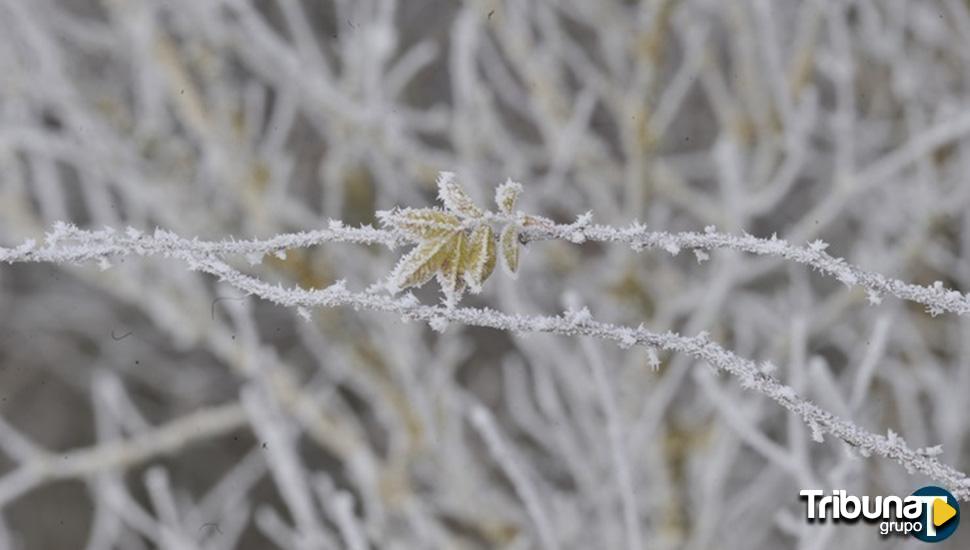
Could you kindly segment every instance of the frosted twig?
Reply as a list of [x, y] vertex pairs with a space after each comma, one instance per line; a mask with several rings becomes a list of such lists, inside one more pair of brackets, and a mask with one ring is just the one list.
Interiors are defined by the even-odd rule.
[[305, 468], [294, 450], [294, 433], [283, 421], [278, 413], [254, 385], [242, 389], [241, 400], [254, 431], [263, 442], [263, 446], [269, 456], [267, 460], [272, 475], [290, 512], [297, 527], [305, 539], [306, 548], [323, 548], [331, 538], [319, 520], [317, 510], [313, 503]]
[[[558, 240], [575, 243], [578, 231], [585, 241], [625, 243], [635, 250], [659, 248], [675, 254], [683, 249], [704, 250], [727, 249], [780, 258], [809, 266], [848, 285], [865, 288], [874, 304], [883, 293], [924, 305], [933, 316], [949, 311], [960, 315], [970, 314], [970, 296], [937, 283], [932, 286], [917, 285], [869, 271], [826, 253], [826, 244], [818, 240], [803, 248], [774, 237], [768, 239], [747, 235], [739, 236], [708, 231], [703, 233], [650, 231], [640, 224], [620, 228], [604, 225], [577, 226], [573, 224], [527, 225], [519, 237], [525, 241]], [[210, 241], [182, 238], [168, 231], [158, 229], [151, 235], [130, 228], [123, 234], [110, 229], [95, 231], [81, 230], [70, 224], [57, 223], [40, 248], [31, 240], [15, 248], [0, 248], [0, 263], [35, 262], [74, 263], [132, 254], [174, 256], [187, 252], [221, 256], [239, 254], [251, 258], [270, 253], [283, 254], [287, 249], [313, 246], [327, 242], [346, 242], [394, 247], [408, 243], [406, 237], [398, 232], [367, 227], [345, 227], [337, 221], [328, 229], [279, 235], [266, 240]]]
[[[691, 232], [670, 233], [663, 231], [648, 231], [643, 225], [635, 224], [625, 228], [619, 228], [603, 225], [591, 225], [581, 230], [588, 241], [626, 243], [636, 250], [647, 248], [659, 248], [675, 253], [682, 249], [706, 250], [729, 249], [760, 255], [773, 256], [809, 266], [837, 279], [848, 286], [859, 286], [869, 291], [872, 302], [877, 302], [880, 294], [889, 294], [901, 299], [925, 305], [932, 315], [950, 312], [960, 315], [970, 314], [970, 296], [955, 290], [945, 288], [940, 282], [932, 286], [921, 286], [885, 276], [848, 263], [842, 258], [831, 256], [824, 251], [827, 245], [819, 240], [806, 247], [795, 246], [785, 240], [774, 237], [767, 239], [749, 235], [737, 236], [710, 231], [705, 233]], [[557, 225], [548, 227], [531, 227], [522, 232], [522, 238], [527, 241], [557, 239], [568, 241], [577, 230], [569, 226]]]
[[452, 307], [422, 305], [410, 295], [400, 298], [368, 293], [355, 293], [348, 290], [342, 281], [325, 289], [309, 290], [297, 287], [286, 289], [243, 274], [216, 259], [203, 259], [194, 263], [197, 269], [207, 272], [240, 289], [284, 306], [323, 307], [349, 307], [389, 312], [408, 319], [430, 322], [443, 318], [451, 322], [515, 332], [542, 332], [570, 336], [592, 336], [628, 346], [631, 341], [639, 345], [684, 353], [738, 377], [744, 388], [754, 390], [767, 396], [798, 416], [807, 424], [820, 431], [834, 436], [865, 454], [872, 453], [895, 460], [911, 472], [918, 472], [947, 484], [955, 496], [964, 500], [970, 499], [970, 481], [965, 474], [915, 452], [898, 437], [891, 441], [884, 436], [873, 434], [820, 408], [816, 405], [798, 396], [796, 392], [761, 370], [753, 361], [740, 357], [702, 336], [688, 337], [671, 332], [655, 333], [642, 328], [633, 328], [565, 315], [553, 317], [509, 314], [486, 308]]
[[129, 227], [123, 234], [111, 228], [94, 231], [80, 229], [71, 224], [57, 222], [45, 237], [45, 246], [37, 249], [30, 240], [13, 249], [0, 247], [0, 262], [35, 262], [76, 263], [134, 254], [141, 255], [173, 255], [177, 252], [191, 252], [196, 254], [260, 256], [264, 254], [282, 254], [288, 249], [309, 247], [329, 242], [340, 242], [364, 244], [381, 244], [392, 248], [407, 242], [404, 238], [392, 232], [369, 227], [344, 227], [340, 222], [332, 222], [328, 229], [282, 234], [263, 240], [254, 239], [248, 240], [207, 241], [183, 238], [171, 232], [157, 228], [151, 235]]
[[[397, 314], [407, 320], [434, 322], [444, 319], [451, 322], [515, 332], [542, 332], [570, 336], [591, 336], [615, 342], [625, 348], [634, 344], [684, 353], [738, 377], [743, 387], [764, 394], [798, 416], [815, 431], [832, 435], [865, 454], [872, 453], [895, 460], [911, 472], [921, 473], [946, 484], [957, 498], [970, 501], [970, 481], [965, 474], [913, 450], [899, 437], [891, 439], [868, 432], [798, 396], [796, 392], [760, 369], [753, 361], [740, 357], [702, 336], [688, 337], [671, 332], [655, 333], [641, 327], [636, 329], [569, 315], [552, 317], [509, 314], [486, 308], [452, 307], [421, 305], [411, 294], [400, 298], [373, 293], [355, 293], [347, 289], [343, 280], [325, 289], [284, 288], [241, 273], [219, 259], [169, 245], [161, 248], [143, 247], [133, 251], [142, 255], [159, 253], [186, 261], [191, 269], [206, 272], [248, 293], [287, 307], [349, 307]], [[648, 233], [641, 229], [619, 230], [602, 226], [593, 226], [585, 229], [594, 239], [662, 246], [670, 243], [661, 238], [673, 239], [675, 245], [705, 248], [726, 247], [766, 254], [775, 254], [812, 265], [835, 274], [856, 274], [862, 271], [823, 253], [792, 247], [779, 240], [762, 240], [721, 235]], [[96, 258], [85, 254], [85, 246], [65, 250], [55, 244], [36, 253], [26, 246], [0, 251], [3, 261], [79, 261], [74, 258]], [[560, 238], [553, 228], [544, 235], [550, 238]]]
[[469, 417], [472, 424], [483, 438], [491, 454], [509, 478], [526, 507], [529, 514], [532, 518], [542, 547], [548, 550], [560, 548], [556, 538], [545, 507], [543, 506], [536, 488], [511, 450], [504, 442], [490, 414], [483, 408], [479, 406], [474, 406]]
[[593, 376], [594, 385], [603, 409], [617, 489], [623, 509], [624, 525], [628, 550], [639, 550], [643, 548], [635, 489], [635, 485], [627, 456], [625, 430], [616, 400], [615, 391], [610, 382], [602, 356], [593, 341], [583, 338], [580, 342]]
[[83, 478], [96, 473], [143, 462], [156, 455], [175, 452], [190, 442], [215, 436], [244, 426], [246, 419], [242, 406], [236, 403], [198, 411], [128, 440], [110, 442], [89, 448], [72, 451], [62, 456], [45, 453], [34, 457], [16, 470], [0, 478], [0, 507], [40, 484], [50, 480]]
[[[248, 293], [287, 307], [349, 307], [394, 313], [407, 320], [430, 322], [443, 319], [451, 322], [515, 332], [544, 332], [569, 336], [591, 336], [615, 342], [624, 347], [634, 344], [684, 353], [740, 378], [742, 386], [765, 395], [800, 417], [805, 423], [822, 432], [833, 435], [864, 454], [871, 453], [895, 460], [911, 472], [919, 472], [948, 485], [956, 497], [965, 500], [970, 499], [970, 482], [965, 474], [912, 450], [898, 437], [890, 441], [884, 436], [872, 434], [800, 397], [794, 391], [760, 369], [753, 361], [740, 357], [702, 336], [688, 337], [671, 332], [655, 333], [642, 328], [631, 328], [568, 315], [552, 317], [508, 314], [486, 308], [450, 307], [421, 305], [411, 294], [400, 298], [373, 293], [356, 293], [346, 289], [343, 280], [325, 289], [284, 288], [241, 273], [220, 260], [170, 246], [156, 248], [146, 247], [134, 250], [139, 254], [162, 253], [187, 261], [190, 268], [208, 273]], [[680, 242], [694, 246], [739, 246], [748, 242], [756, 251], [771, 245], [772, 251], [789, 250], [779, 241], [738, 240], [718, 235], [681, 234]], [[6, 261], [62, 261], [66, 258], [86, 257], [82, 250], [70, 249], [65, 256], [62, 249], [52, 248], [39, 254], [7, 251]], [[604, 240], [624, 240], [623, 231], [613, 230], [611, 234], [594, 232]], [[642, 231], [626, 238], [632, 242], [637, 235], [644, 236]]]

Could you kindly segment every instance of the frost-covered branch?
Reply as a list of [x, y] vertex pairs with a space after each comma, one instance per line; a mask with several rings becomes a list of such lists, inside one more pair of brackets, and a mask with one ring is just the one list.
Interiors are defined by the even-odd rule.
[[[652, 231], [637, 223], [624, 228], [589, 224], [589, 216], [584, 216], [575, 224], [530, 224], [521, 229], [520, 238], [523, 242], [557, 240], [579, 244], [587, 241], [623, 243], [638, 251], [648, 248], [662, 249], [672, 254], [685, 250], [703, 251], [725, 249], [779, 258], [808, 266], [849, 286], [866, 289], [870, 303], [879, 304], [884, 294], [921, 304], [933, 315], [949, 312], [964, 315], [970, 314], [970, 295], [945, 287], [939, 281], [932, 286], [917, 285], [867, 270], [825, 252], [828, 245], [820, 240], [805, 246], [797, 246], [776, 237], [766, 239], [749, 235], [737, 236], [717, 232], [710, 226], [704, 233]], [[31, 240], [15, 248], [0, 248], [0, 263], [38, 262], [73, 263], [94, 260], [106, 262], [113, 256], [154, 254], [174, 257], [179, 252], [225, 256], [237, 254], [246, 256], [252, 263], [258, 263], [266, 253], [284, 257], [287, 249], [310, 247], [331, 242], [342, 242], [385, 245], [393, 248], [408, 243], [408, 237], [400, 231], [363, 227], [346, 227], [336, 220], [326, 229], [278, 235], [268, 239], [209, 241], [182, 238], [168, 231], [157, 229], [152, 235], [131, 229], [123, 233], [111, 229], [88, 231], [63, 223], [56, 224], [41, 247]]]
[[180, 252], [217, 256], [242, 255], [257, 263], [264, 255], [273, 254], [285, 257], [285, 250], [309, 247], [331, 242], [340, 242], [366, 244], [382, 244], [392, 248], [405, 243], [405, 239], [392, 232], [369, 227], [344, 227], [340, 222], [332, 222], [327, 229], [282, 234], [268, 239], [209, 241], [183, 238], [169, 231], [158, 229], [149, 235], [131, 227], [122, 233], [110, 228], [94, 231], [82, 230], [71, 224], [57, 222], [45, 236], [43, 247], [36, 247], [34, 241], [28, 241], [15, 248], [0, 248], [0, 262], [35, 262], [76, 263], [94, 260], [107, 260], [112, 257], [136, 254], [170, 256]]
[[[634, 328], [594, 320], [587, 309], [567, 312], [558, 316], [534, 316], [505, 313], [487, 308], [422, 305], [413, 295], [394, 297], [378, 292], [353, 292], [341, 281], [325, 289], [286, 288], [278, 284], [274, 285], [240, 272], [216, 257], [178, 248], [169, 236], [164, 239], [165, 245], [154, 245], [153, 237], [137, 236], [138, 243], [144, 242], [148, 246], [133, 246], [129, 252], [142, 255], [160, 254], [185, 261], [191, 269], [205, 272], [247, 293], [282, 306], [298, 308], [302, 316], [309, 318], [309, 308], [351, 307], [356, 310], [371, 310], [394, 314], [404, 319], [427, 322], [437, 330], [444, 330], [449, 323], [491, 328], [517, 334], [538, 332], [569, 336], [589, 336], [611, 341], [623, 348], [629, 348], [636, 345], [682, 353], [736, 377], [744, 388], [763, 394], [799, 417], [811, 428], [817, 439], [823, 434], [829, 434], [851, 446], [863, 455], [876, 454], [896, 461], [912, 473], [921, 473], [947, 485], [958, 498], [970, 501], [970, 481], [965, 474], [909, 447], [900, 437], [873, 434], [844, 419], [835, 416], [802, 397], [751, 361], [728, 351], [704, 335], [684, 336], [672, 332], [656, 333], [641, 326]], [[89, 243], [65, 250], [56, 246], [32, 255], [31, 248], [22, 247], [6, 250], [5, 261], [74, 261], [78, 258], [93, 259], [98, 256], [86, 252]], [[729, 245], [735, 241], [708, 241], [689, 236], [680, 242], [696, 246], [718, 243]], [[611, 240], [623, 240], [620, 234], [610, 233]], [[754, 247], [770, 246], [771, 240]]]
[[775, 236], [766, 239], [748, 235], [740, 236], [718, 233], [710, 226], [704, 233], [692, 232], [671, 233], [664, 231], [653, 231], [636, 224], [625, 228], [597, 225], [577, 228], [571, 225], [532, 228], [523, 233], [526, 240], [542, 240], [557, 239], [575, 242], [595, 241], [626, 243], [635, 250], [658, 248], [676, 255], [682, 250], [707, 250], [728, 249], [759, 255], [776, 257], [808, 266], [837, 279], [848, 287], [866, 288], [870, 303], [879, 304], [883, 293], [924, 305], [932, 315], [949, 312], [961, 315], [970, 314], [970, 295], [944, 287], [942, 281], [930, 286], [923, 286], [888, 277], [851, 264], [844, 259], [826, 254], [827, 243], [817, 240], [807, 246], [797, 246]]
[[37, 485], [54, 480], [83, 479], [105, 471], [136, 465], [159, 455], [175, 452], [191, 442], [214, 437], [243, 426], [245, 422], [245, 413], [240, 405], [232, 404], [200, 410], [126, 440], [115, 441], [66, 453], [38, 452], [17, 469], [0, 478], [0, 508]]

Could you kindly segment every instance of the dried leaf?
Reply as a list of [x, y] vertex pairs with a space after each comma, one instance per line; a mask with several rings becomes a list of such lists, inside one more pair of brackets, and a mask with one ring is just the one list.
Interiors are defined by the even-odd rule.
[[484, 215], [483, 211], [478, 207], [474, 203], [464, 190], [459, 186], [455, 180], [455, 174], [451, 172], [441, 172], [438, 179], [439, 198], [447, 209], [454, 213], [464, 217], [479, 218]]
[[422, 241], [442, 239], [446, 239], [461, 228], [461, 221], [455, 216], [439, 209], [406, 209], [380, 213], [382, 223], [391, 226], [400, 230], [409, 238], [416, 241]]
[[388, 287], [395, 291], [424, 284], [433, 277], [437, 279], [448, 304], [455, 304], [467, 288], [474, 293], [480, 292], [485, 282], [494, 270], [499, 250], [506, 270], [514, 279], [518, 268], [521, 225], [553, 225], [550, 220], [515, 213], [516, 204], [523, 187], [509, 179], [496, 190], [495, 199], [499, 209], [506, 217], [519, 216], [503, 228], [497, 244], [494, 229], [488, 224], [494, 221], [493, 215], [479, 208], [455, 181], [455, 174], [443, 171], [438, 178], [439, 196], [445, 209], [399, 209], [377, 213], [383, 224], [394, 228], [406, 237], [417, 242], [417, 246], [402, 258], [389, 278]]
[[493, 229], [485, 223], [475, 228], [470, 237], [464, 254], [462, 271], [464, 272], [464, 279], [472, 293], [479, 293], [485, 280], [489, 277], [494, 269], [496, 261], [496, 249]]
[[513, 224], [508, 224], [503, 228], [500, 239], [500, 246], [504, 265], [508, 274], [514, 278], [518, 269], [519, 247], [518, 238], [519, 232], [518, 227]]
[[462, 268], [465, 251], [465, 232], [457, 232], [448, 242], [443, 251], [445, 255], [437, 275], [437, 279], [448, 303], [453, 304], [457, 302], [464, 290], [465, 283], [462, 277]]
[[522, 190], [521, 184], [514, 182], [510, 179], [496, 189], [495, 201], [501, 212], [508, 215], [512, 215], [514, 211], [518, 197]]
[[462, 235], [461, 231], [442, 238], [422, 242], [401, 259], [390, 276], [389, 283], [393, 291], [397, 291], [414, 286], [420, 286], [430, 280], [441, 267], [450, 254], [450, 247], [456, 235]]

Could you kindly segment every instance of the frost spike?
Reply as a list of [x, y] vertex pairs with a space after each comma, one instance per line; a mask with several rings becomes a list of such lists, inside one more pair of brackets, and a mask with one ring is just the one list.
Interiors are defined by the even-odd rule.
[[474, 203], [464, 190], [455, 181], [455, 174], [451, 172], [441, 172], [438, 179], [438, 194], [439, 198], [447, 209], [452, 212], [461, 216], [472, 218], [481, 218], [484, 214], [482, 210], [474, 204]]
[[519, 229], [513, 224], [508, 224], [503, 228], [500, 239], [500, 244], [503, 261], [506, 270], [511, 277], [515, 278], [517, 273], [519, 253], [519, 245], [518, 241]]
[[468, 246], [465, 254], [462, 268], [464, 279], [472, 293], [479, 293], [485, 280], [489, 277], [494, 269], [496, 261], [496, 252], [494, 231], [485, 223], [475, 228], [468, 240]]

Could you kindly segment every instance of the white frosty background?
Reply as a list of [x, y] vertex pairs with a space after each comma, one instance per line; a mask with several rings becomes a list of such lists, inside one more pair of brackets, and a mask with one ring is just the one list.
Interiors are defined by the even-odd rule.
[[[869, 270], [918, 284], [970, 291], [970, 4], [964, 0], [666, 1], [125, 0], [0, 0], [0, 246], [16, 246], [66, 220], [87, 229], [163, 229], [202, 239], [252, 238], [326, 226], [331, 218], [350, 226], [375, 222], [375, 210], [434, 203], [436, 173], [451, 169], [482, 206], [507, 176], [523, 183], [522, 209], [567, 223], [592, 210], [595, 222], [624, 227], [638, 220], [654, 230], [776, 234], [798, 246], [822, 238], [831, 253]], [[662, 352], [655, 371], [646, 350], [586, 338], [514, 333], [452, 323], [442, 334], [393, 314], [338, 308], [314, 309], [310, 322], [171, 259], [130, 256], [99, 265], [0, 265], [0, 549], [441, 548], [853, 548], [922, 545], [905, 538], [880, 539], [874, 525], [806, 525], [799, 488], [845, 488], [860, 494], [906, 494], [931, 481], [888, 459], [859, 457], [833, 436], [815, 443], [811, 428], [776, 403], [684, 354]], [[463, 304], [539, 316], [586, 305], [596, 320], [709, 338], [742, 357], [779, 366], [775, 376], [824, 408], [877, 434], [899, 433], [913, 449], [943, 445], [938, 460], [962, 470], [970, 469], [970, 319], [886, 296], [871, 305], [864, 291], [780, 258], [717, 249], [701, 256], [614, 244], [544, 241], [528, 244], [517, 281], [498, 273]], [[357, 292], [387, 276], [403, 249], [329, 242], [251, 264], [237, 257], [231, 264], [268, 282], [323, 288], [342, 278]], [[433, 305], [439, 293], [431, 283], [417, 297]], [[966, 525], [947, 546], [967, 545]]]

